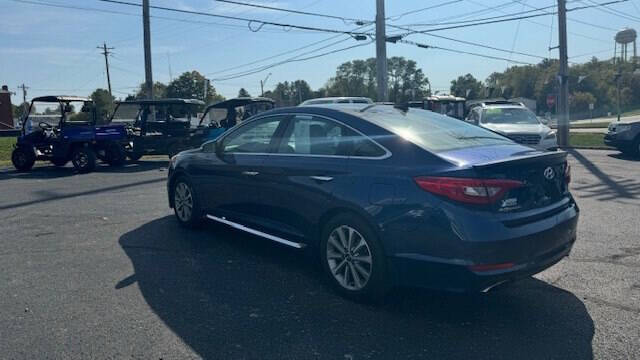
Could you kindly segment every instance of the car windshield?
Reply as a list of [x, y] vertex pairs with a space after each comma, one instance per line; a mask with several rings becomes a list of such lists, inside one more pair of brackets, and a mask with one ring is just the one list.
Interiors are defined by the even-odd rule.
[[489, 108], [483, 110], [483, 115], [481, 119], [481, 123], [494, 124], [540, 124], [535, 114], [528, 109], [524, 108]]
[[427, 150], [438, 153], [461, 148], [483, 146], [514, 144], [511, 140], [483, 128], [449, 117], [424, 110], [412, 108], [405, 112], [389, 107], [376, 106], [365, 113], [364, 117]]
[[62, 103], [54, 102], [41, 102], [35, 101], [30, 108], [27, 123], [27, 127], [32, 126], [36, 126], [40, 123], [43, 122], [53, 126], [58, 126], [64, 111], [65, 121], [71, 123], [77, 122], [80, 123], [90, 121], [89, 108], [85, 107], [85, 103], [81, 101], [66, 102]]
[[125, 123], [133, 123], [139, 118], [140, 110], [140, 105], [131, 103], [122, 103], [118, 105], [112, 118], [112, 122]]

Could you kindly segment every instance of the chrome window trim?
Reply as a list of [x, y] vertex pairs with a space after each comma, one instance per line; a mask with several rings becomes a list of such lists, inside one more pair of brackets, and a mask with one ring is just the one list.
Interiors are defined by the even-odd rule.
[[251, 153], [247, 152], [229, 153], [227, 154], [240, 155], [259, 155], [280, 156], [303, 157], [334, 158], [339, 158], [346, 159], [350, 158], [368, 160], [383, 160], [392, 156], [392, 153], [385, 147], [370, 137], [364, 134], [360, 131], [338, 120], [322, 115], [303, 113], [281, 113], [277, 114], [272, 114], [263, 116], [244, 123], [239, 124], [238, 128], [218, 139], [222, 141], [234, 132], [240, 129], [241, 127], [257, 121], [271, 117], [282, 116], [286, 117], [293, 116], [291, 120], [297, 116], [308, 116], [321, 118], [338, 124], [347, 128], [364, 137], [375, 144], [375, 145], [384, 150], [385, 154], [376, 157], [366, 156], [327, 155], [311, 154], [299, 154], [277, 153]]

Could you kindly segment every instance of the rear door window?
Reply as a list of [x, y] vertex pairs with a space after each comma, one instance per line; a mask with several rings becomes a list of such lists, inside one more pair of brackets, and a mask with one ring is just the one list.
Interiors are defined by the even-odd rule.
[[285, 133], [278, 149], [278, 153], [287, 154], [317, 155], [332, 156], [344, 156], [377, 157], [385, 155], [386, 151], [365, 136], [338, 122], [324, 118], [307, 115], [299, 115], [294, 117]]

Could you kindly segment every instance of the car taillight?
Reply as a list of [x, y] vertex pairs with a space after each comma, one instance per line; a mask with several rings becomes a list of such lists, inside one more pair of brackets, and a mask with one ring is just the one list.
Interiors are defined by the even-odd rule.
[[495, 202], [511, 189], [523, 186], [525, 184], [520, 181], [513, 180], [495, 179], [458, 178], [448, 177], [418, 177], [414, 179], [421, 188], [432, 193], [444, 196], [453, 200], [465, 203], [476, 204], [490, 204]]
[[569, 184], [571, 180], [571, 168], [568, 162], [565, 167], [564, 176], [564, 178], [566, 183]]

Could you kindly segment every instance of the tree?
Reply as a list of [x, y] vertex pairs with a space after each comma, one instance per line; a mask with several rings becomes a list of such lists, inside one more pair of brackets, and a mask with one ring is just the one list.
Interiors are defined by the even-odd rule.
[[[343, 63], [336, 69], [336, 75], [329, 80], [326, 85], [326, 91], [328, 96], [365, 96], [373, 99], [377, 99], [376, 80], [376, 62], [375, 58], [370, 58], [365, 60], [355, 60]], [[417, 68], [417, 63], [412, 60], [408, 60], [403, 57], [393, 57], [388, 59], [389, 83], [389, 93], [390, 101], [399, 102], [405, 102], [412, 99], [420, 99], [426, 97], [428, 94], [427, 86], [429, 82], [422, 70]]]
[[28, 102], [24, 102], [18, 106], [12, 104], [12, 114], [15, 122], [16, 121], [21, 120], [23, 116], [26, 110], [27, 112], [29, 108], [29, 104]]
[[114, 104], [115, 98], [110, 95], [108, 91], [104, 89], [98, 88], [90, 96], [95, 103], [97, 120], [98, 124], [106, 123], [113, 112], [115, 107]]
[[589, 108], [589, 104], [595, 104], [596, 100], [595, 96], [588, 92], [575, 92], [569, 97], [570, 113], [576, 115], [578, 114], [582, 116], [579, 117], [588, 117], [590, 112]]
[[266, 91], [265, 96], [274, 100], [278, 106], [294, 106], [308, 99], [316, 97], [309, 85], [305, 80], [296, 80], [292, 82], [284, 81], [286, 82], [280, 82], [275, 86], [274, 90]]
[[[167, 89], [167, 85], [161, 82], [155, 82], [153, 85], [153, 96], [157, 99], [162, 98], [166, 98]], [[128, 96], [126, 100], [143, 99], [147, 99], [146, 88], [146, 84], [142, 83], [139, 88], [137, 92], [134, 96]]]
[[243, 88], [241, 88], [238, 93], [238, 97], [251, 97], [251, 96], [247, 90]]
[[463, 76], [460, 76], [456, 79], [451, 81], [451, 85], [450, 90], [451, 94], [459, 97], [463, 97], [469, 100], [477, 99], [484, 97], [484, 87], [483, 83], [479, 81], [469, 73]]
[[182, 74], [177, 78], [170, 82], [166, 90], [166, 97], [171, 98], [193, 98], [201, 100], [207, 103], [224, 100], [224, 97], [218, 94], [213, 86], [208, 81], [207, 86], [207, 99], [204, 98], [204, 94], [205, 78], [198, 71], [193, 71], [189, 72], [186, 72]]

